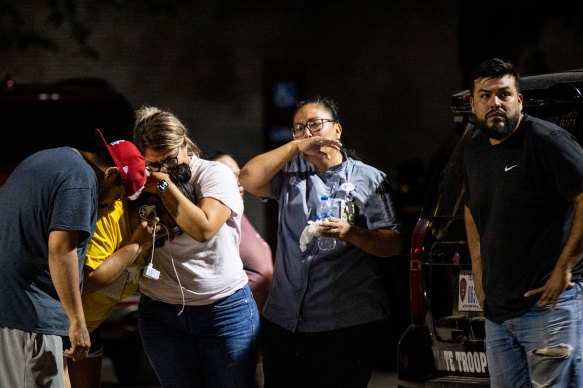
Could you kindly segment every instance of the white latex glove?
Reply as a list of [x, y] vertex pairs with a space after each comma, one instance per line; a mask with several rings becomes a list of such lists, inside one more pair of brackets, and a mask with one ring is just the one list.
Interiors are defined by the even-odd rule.
[[318, 233], [319, 225], [320, 221], [308, 221], [308, 224], [304, 229], [301, 235], [300, 240], [300, 248], [303, 253], [306, 249], [307, 244], [310, 243], [314, 236], [318, 236], [320, 234]]

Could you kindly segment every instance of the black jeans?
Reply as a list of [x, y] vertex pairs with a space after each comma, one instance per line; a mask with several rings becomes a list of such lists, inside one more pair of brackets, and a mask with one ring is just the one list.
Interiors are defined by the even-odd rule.
[[260, 336], [263, 355], [263, 365], [265, 380], [265, 388], [327, 388], [366, 388], [372, 374], [388, 344], [389, 334], [389, 323], [387, 319], [370, 323], [331, 331], [314, 333], [293, 333], [265, 319], [262, 319]]

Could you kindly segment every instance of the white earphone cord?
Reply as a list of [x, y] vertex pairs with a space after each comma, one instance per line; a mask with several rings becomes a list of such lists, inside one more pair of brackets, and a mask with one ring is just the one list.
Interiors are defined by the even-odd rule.
[[[170, 245], [168, 245], [168, 250], [170, 255], [171, 261], [181, 293], [182, 299], [182, 307], [177, 315], [181, 315], [185, 308], [185, 297], [182, 285], [181, 284], [178, 273], [176, 269], [173, 257], [171, 252]], [[155, 246], [155, 242], [156, 228], [154, 228], [152, 234], [153, 239], [151, 255], [150, 262], [149, 266], [153, 266], [153, 262]], [[157, 223], [166, 230], [168, 237], [170, 233], [168, 229], [163, 223]], [[167, 243], [170, 244], [170, 240], [168, 239]]]

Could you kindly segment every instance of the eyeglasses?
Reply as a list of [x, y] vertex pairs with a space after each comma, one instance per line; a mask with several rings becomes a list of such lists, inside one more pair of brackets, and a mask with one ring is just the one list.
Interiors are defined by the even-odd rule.
[[313, 134], [317, 133], [322, 129], [325, 122], [335, 122], [331, 119], [315, 119], [310, 121], [305, 124], [297, 124], [291, 128], [293, 137], [297, 137], [302, 136], [306, 128]]
[[151, 172], [158, 172], [160, 171], [163, 166], [167, 169], [168, 169], [177, 165], [178, 163], [178, 159], [182, 146], [178, 148], [178, 149], [175, 156], [166, 159], [160, 163], [152, 163], [146, 162], [146, 169], [150, 171]]

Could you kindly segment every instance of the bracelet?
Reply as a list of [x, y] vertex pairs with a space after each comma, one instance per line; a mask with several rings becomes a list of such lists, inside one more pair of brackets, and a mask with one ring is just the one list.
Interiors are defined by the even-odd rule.
[[164, 192], [169, 186], [169, 184], [166, 180], [162, 180], [157, 184], [157, 188], [160, 193]]

